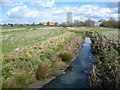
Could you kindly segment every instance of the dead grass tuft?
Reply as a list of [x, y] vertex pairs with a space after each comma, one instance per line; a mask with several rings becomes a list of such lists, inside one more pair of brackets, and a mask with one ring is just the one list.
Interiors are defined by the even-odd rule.
[[48, 77], [50, 74], [50, 65], [52, 65], [48, 62], [40, 62], [40, 63], [36, 71], [36, 79], [38, 80]]

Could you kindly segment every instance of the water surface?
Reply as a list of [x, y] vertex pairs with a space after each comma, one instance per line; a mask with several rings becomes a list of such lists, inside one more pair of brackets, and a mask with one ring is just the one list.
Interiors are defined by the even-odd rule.
[[89, 71], [93, 70], [92, 69], [93, 62], [95, 62], [95, 57], [92, 55], [91, 50], [91, 42], [90, 38], [88, 38], [86, 37], [82, 48], [78, 56], [70, 66], [64, 75], [62, 75], [57, 78], [44, 86], [43, 88], [90, 88], [89, 83], [89, 79], [88, 81], [90, 74], [89, 76]]

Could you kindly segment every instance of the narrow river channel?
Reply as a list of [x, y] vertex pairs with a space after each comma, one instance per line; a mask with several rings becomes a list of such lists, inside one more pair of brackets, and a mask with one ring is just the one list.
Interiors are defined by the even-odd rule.
[[86, 37], [84, 42], [83, 45], [83, 46], [77, 58], [73, 62], [70, 66], [66, 71], [65, 74], [62, 75], [53, 80], [47, 84], [42, 87], [45, 88], [91, 88], [89, 84], [89, 81], [88, 81], [90, 74], [89, 76], [89, 71], [93, 70], [92, 69], [93, 64], [95, 61], [96, 60], [94, 56], [92, 55], [91, 50], [91, 45], [92, 43], [90, 38]]

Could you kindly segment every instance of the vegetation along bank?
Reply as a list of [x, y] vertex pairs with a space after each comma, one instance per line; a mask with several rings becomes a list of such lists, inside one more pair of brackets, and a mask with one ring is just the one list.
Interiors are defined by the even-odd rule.
[[97, 58], [97, 62], [94, 64], [93, 69], [90, 73], [91, 75], [90, 80], [90, 84], [92, 87], [103, 88], [116, 88], [116, 89], [120, 88], [120, 68], [119, 70], [120, 66], [120, 54], [119, 50], [120, 51], [118, 29], [102, 28], [89, 28], [85, 30], [84, 29], [86, 28], [83, 28], [83, 30], [70, 30], [70, 31], [83, 34], [85, 36], [87, 36], [91, 38], [92, 42], [92, 52]]
[[19, 88], [28, 87], [29, 85], [39, 81], [43, 81], [47, 78], [51, 78], [56, 76], [59, 75], [60, 72], [65, 70], [65, 69], [72, 61], [76, 56], [79, 51], [80, 48], [83, 41], [81, 36], [72, 32], [66, 32], [62, 34], [51, 38], [41, 42], [33, 45], [34, 46], [26, 46], [23, 48], [18, 48], [9, 53], [5, 53], [3, 57], [2, 77], [3, 81], [2, 86], [2, 88]]

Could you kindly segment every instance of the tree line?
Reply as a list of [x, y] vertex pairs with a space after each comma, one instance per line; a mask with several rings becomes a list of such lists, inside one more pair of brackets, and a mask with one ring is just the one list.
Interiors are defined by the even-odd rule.
[[113, 28], [119, 28], [120, 30], [120, 21], [112, 20], [108, 20], [110, 21], [103, 21], [100, 25], [100, 27], [104, 27]]
[[[83, 22], [84, 21], [77, 21], [73, 23], [67, 24], [63, 23], [59, 25], [68, 26], [75, 26], [79, 27], [83, 26], [87, 27], [85, 26], [92, 27], [96, 27], [95, 22], [96, 24], [96, 22], [90, 19], [87, 20]], [[103, 20], [101, 20], [97, 21], [101, 23], [97, 26], [101, 27], [114, 28], [120, 28], [120, 21], [114, 20], [115, 19], [111, 19], [107, 21]]]

